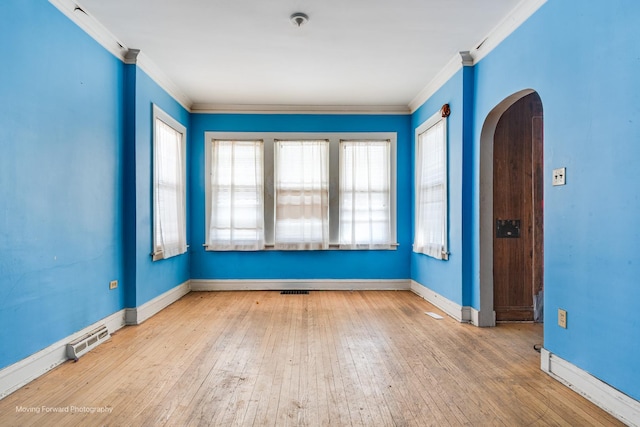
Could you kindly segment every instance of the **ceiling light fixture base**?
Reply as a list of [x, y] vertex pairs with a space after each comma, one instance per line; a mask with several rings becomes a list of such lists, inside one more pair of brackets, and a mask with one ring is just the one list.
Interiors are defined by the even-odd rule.
[[292, 24], [298, 27], [300, 27], [308, 22], [309, 19], [308, 15], [298, 12], [296, 13], [295, 13], [290, 16], [290, 20]]

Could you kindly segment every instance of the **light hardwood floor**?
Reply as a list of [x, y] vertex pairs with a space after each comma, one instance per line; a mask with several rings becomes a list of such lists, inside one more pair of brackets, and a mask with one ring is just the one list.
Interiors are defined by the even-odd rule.
[[[600, 409], [540, 371], [538, 354], [532, 346], [542, 342], [542, 325], [510, 324], [487, 329], [461, 324], [447, 317], [439, 321], [425, 314], [426, 310], [444, 314], [409, 291], [361, 291], [353, 292], [311, 291], [309, 295], [282, 295], [274, 291], [191, 293], [139, 326], [125, 328], [77, 362], [66, 363], [0, 401], [0, 426], [58, 425], [161, 426], [211, 425], [216, 426], [352, 426], [496, 426], [563, 425], [572, 426], [623, 425]], [[40, 413], [19, 411], [39, 407]], [[67, 413], [44, 412], [58, 409], [71, 411]]]

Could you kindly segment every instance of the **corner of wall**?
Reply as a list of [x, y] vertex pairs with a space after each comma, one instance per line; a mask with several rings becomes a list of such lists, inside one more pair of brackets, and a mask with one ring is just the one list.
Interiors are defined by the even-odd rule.
[[191, 291], [191, 284], [189, 280], [166, 292], [138, 307], [125, 309], [125, 319], [127, 325], [139, 325], [173, 303], [180, 299]]
[[411, 291], [429, 302], [443, 311], [451, 317], [462, 323], [471, 323], [474, 309], [471, 307], [464, 307], [456, 303], [437, 293], [425, 286], [411, 279]]

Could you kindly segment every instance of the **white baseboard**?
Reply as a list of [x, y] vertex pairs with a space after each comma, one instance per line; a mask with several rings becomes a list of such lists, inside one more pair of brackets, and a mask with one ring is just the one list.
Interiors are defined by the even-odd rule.
[[232, 291], [265, 290], [410, 290], [410, 281], [405, 279], [381, 280], [351, 280], [329, 279], [271, 280], [196, 280], [191, 280], [191, 290], [195, 292], [198, 291]]
[[125, 310], [121, 310], [89, 326], [16, 363], [0, 370], [0, 400], [35, 379], [59, 365], [68, 360], [66, 350], [67, 343], [71, 342], [101, 325], [105, 325], [111, 334], [124, 326], [125, 326]]
[[179, 299], [190, 291], [190, 285], [187, 281], [137, 308], [121, 310], [89, 326], [12, 365], [0, 370], [0, 400], [35, 379], [68, 360], [66, 350], [67, 344], [101, 325], [105, 325], [111, 334], [126, 325], [136, 325], [141, 323]]
[[450, 300], [415, 281], [411, 280], [410, 290], [445, 312], [451, 317], [460, 322], [466, 323], [472, 321], [472, 315], [473, 307], [462, 306]]
[[543, 348], [541, 350], [541, 369], [557, 380], [566, 385], [618, 419], [631, 426], [640, 426], [640, 402], [630, 397], [576, 366]]
[[187, 281], [175, 287], [140, 306], [135, 308], [129, 308], [125, 309], [126, 315], [126, 325], [138, 325], [156, 314], [168, 306], [177, 301], [191, 291], [190, 281]]
[[468, 322], [475, 326], [481, 326], [480, 319], [480, 312], [472, 307], [468, 306], [466, 306], [462, 309], [466, 308], [468, 312]]
[[470, 306], [471, 314], [471, 322], [474, 326], [483, 327], [496, 327], [496, 320], [495, 311], [479, 311], [471, 307]]
[[469, 307], [471, 315], [470, 321], [474, 326], [483, 327], [496, 327], [496, 322], [495, 311], [479, 311], [473, 308], [474, 307]]

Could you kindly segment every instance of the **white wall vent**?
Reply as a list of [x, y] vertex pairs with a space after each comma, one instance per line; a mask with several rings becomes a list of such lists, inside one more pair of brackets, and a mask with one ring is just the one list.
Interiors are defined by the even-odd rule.
[[70, 359], [78, 360], [78, 358], [97, 346], [111, 337], [106, 326], [103, 325], [67, 344], [67, 357]]

